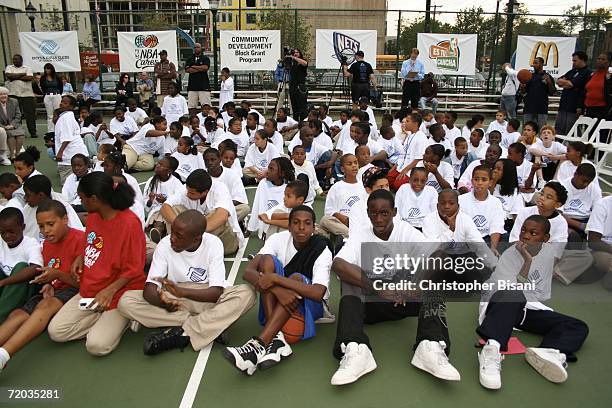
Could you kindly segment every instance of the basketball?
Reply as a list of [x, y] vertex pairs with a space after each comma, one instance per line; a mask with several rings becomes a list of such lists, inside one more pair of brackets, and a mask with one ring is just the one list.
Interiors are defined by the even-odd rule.
[[532, 72], [527, 69], [521, 69], [517, 74], [517, 79], [523, 84], [525, 84], [531, 80], [532, 76]]
[[287, 343], [292, 344], [299, 342], [304, 332], [305, 325], [304, 321], [304, 317], [298, 313], [293, 313], [285, 324], [282, 329], [285, 339]]

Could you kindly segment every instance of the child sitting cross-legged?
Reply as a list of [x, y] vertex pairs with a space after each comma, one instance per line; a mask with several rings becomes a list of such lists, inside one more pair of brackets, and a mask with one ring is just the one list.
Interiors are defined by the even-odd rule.
[[[45, 267], [33, 269], [31, 291], [35, 293], [23, 306], [12, 311], [5, 322], [0, 327], [0, 370], [2, 370], [10, 358], [27, 344], [44, 331], [48, 323], [66, 302], [78, 293], [78, 282], [70, 275], [70, 268], [73, 262], [81, 253], [81, 246], [85, 236], [84, 232], [69, 227], [67, 213], [63, 204], [54, 200], [48, 200], [38, 206], [36, 217], [38, 224], [45, 239], [42, 249], [42, 263]], [[30, 256], [41, 256], [39, 251]], [[32, 290], [41, 288], [39, 292]], [[22, 283], [27, 285], [27, 280]]]
[[308, 194], [309, 187], [303, 180], [293, 180], [286, 185], [284, 193], [283, 203], [275, 206], [271, 208], [259, 215], [259, 219], [265, 224], [262, 228], [266, 240], [274, 233], [288, 229], [288, 224], [289, 214], [292, 209], [304, 204], [304, 201]]

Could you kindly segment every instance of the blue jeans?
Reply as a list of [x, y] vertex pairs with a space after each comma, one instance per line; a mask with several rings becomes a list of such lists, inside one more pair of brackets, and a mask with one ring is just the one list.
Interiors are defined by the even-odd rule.
[[[428, 97], [420, 97], [419, 102], [419, 107], [421, 110], [425, 110], [426, 108], [427, 101]], [[432, 98], [431, 101], [432, 111], [434, 115], [437, 111], [437, 109], [439, 102], [436, 98]]]
[[516, 100], [516, 96], [514, 95], [502, 95], [501, 97], [500, 104], [500, 108], [505, 111], [506, 111], [508, 119], [512, 119], [516, 118], [516, 107], [517, 105]]

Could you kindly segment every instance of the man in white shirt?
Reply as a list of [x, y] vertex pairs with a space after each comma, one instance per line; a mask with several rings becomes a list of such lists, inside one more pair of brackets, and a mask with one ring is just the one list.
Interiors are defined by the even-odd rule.
[[118, 305], [118, 310], [124, 317], [136, 321], [149, 328], [160, 327], [171, 327], [162, 332], [150, 334], [145, 337], [143, 350], [145, 355], [153, 355], [175, 348], [183, 348], [190, 344], [194, 350], [199, 351], [217, 339], [225, 330], [254, 305], [256, 297], [253, 288], [249, 285], [243, 284], [234, 286], [226, 283], [223, 256], [223, 245], [217, 237], [206, 232], [206, 217], [196, 210], [187, 210], [176, 217], [172, 225], [172, 234], [162, 239], [156, 247], [144, 290], [133, 290], [125, 292]]
[[61, 98], [60, 107], [60, 115], [55, 126], [55, 159], [58, 163], [58, 171], [60, 178], [60, 183], [63, 184], [68, 176], [72, 173], [71, 164], [71, 160], [74, 155], [78, 153], [88, 156], [88, 152], [81, 136], [81, 129], [77, 121], [73, 112], [76, 106], [76, 99], [69, 95], [65, 95]]
[[[368, 216], [371, 224], [367, 230], [362, 230], [355, 236], [350, 237], [333, 261], [332, 270], [340, 277], [342, 288], [342, 297], [340, 301], [338, 327], [333, 353], [336, 358], [341, 359], [340, 366], [331, 379], [331, 385], [342, 385], [355, 382], [362, 376], [376, 369], [377, 366], [372, 354], [370, 341], [363, 328], [364, 321], [369, 324], [391, 320], [396, 320], [410, 316], [418, 316], [417, 345], [412, 361], [413, 365], [439, 378], [452, 381], [460, 381], [460, 374], [449, 362], [445, 353], [450, 345], [444, 304], [440, 299], [424, 293], [423, 303], [411, 299], [410, 289], [398, 289], [382, 286], [388, 280], [383, 280], [385, 274], [396, 272], [394, 267], [387, 267], [381, 273], [374, 270], [378, 259], [387, 260], [393, 257], [388, 255], [392, 243], [401, 243], [406, 249], [405, 255], [414, 256], [429, 255], [435, 247], [430, 244], [415, 245], [418, 242], [425, 243], [425, 237], [406, 222], [393, 220], [397, 213], [393, 196], [390, 192], [382, 189], [373, 192], [368, 199]], [[369, 242], [379, 244], [368, 247], [376, 257], [372, 257], [373, 265], [362, 264], [362, 242]], [[405, 245], [409, 242], [415, 243], [411, 245]]]
[[194, 209], [207, 216], [206, 231], [220, 238], [223, 243], [224, 255], [235, 253], [244, 238], [238, 222], [236, 211], [231, 199], [229, 191], [223, 183], [212, 180], [209, 174], [204, 169], [196, 169], [187, 177], [184, 190], [176, 193], [168, 198], [164, 203], [160, 211], [167, 225], [166, 231], [170, 231], [171, 225], [178, 214], [188, 209]]
[[516, 118], [516, 108], [517, 104], [516, 97], [519, 87], [519, 82], [517, 78], [517, 73], [519, 73], [510, 67], [512, 66], [508, 63], [505, 63], [501, 68], [506, 72], [507, 76], [501, 95], [500, 108], [506, 112], [509, 119], [513, 119]]
[[15, 54], [12, 60], [14, 65], [7, 65], [4, 72], [5, 81], [5, 85], [9, 90], [9, 95], [14, 98], [19, 102], [19, 108], [26, 121], [30, 137], [37, 138], [36, 121], [36, 101], [32, 86], [33, 74], [31, 67], [23, 65], [23, 58], [20, 54]]

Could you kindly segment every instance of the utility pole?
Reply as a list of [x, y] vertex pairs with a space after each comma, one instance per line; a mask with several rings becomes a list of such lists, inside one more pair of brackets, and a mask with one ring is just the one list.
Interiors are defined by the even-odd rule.
[[427, 34], [431, 32], [431, 17], [430, 13], [431, 9], [431, 0], [426, 0], [426, 11], [424, 23], [424, 30]]
[[513, 28], [513, 22], [515, 14], [515, 4], [516, 6], [515, 0], [509, 0], [507, 7], [506, 30], [505, 38], [504, 61], [509, 62], [511, 58], [512, 52]]
[[432, 6], [434, 10], [433, 12], [432, 23], [432, 28], [435, 25], [436, 13], [438, 13], [437, 10], [438, 8], [442, 8], [444, 6], [442, 5], [434, 5]]

